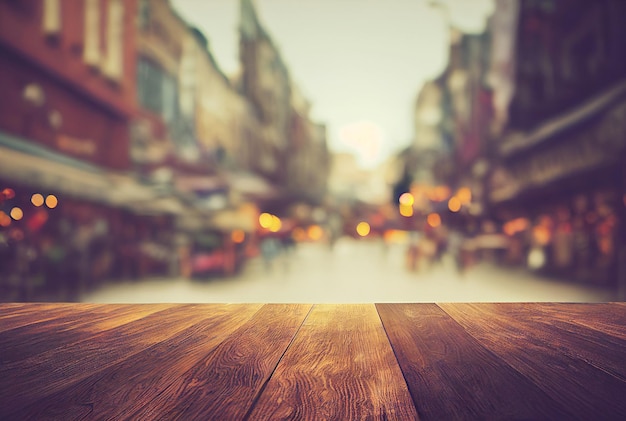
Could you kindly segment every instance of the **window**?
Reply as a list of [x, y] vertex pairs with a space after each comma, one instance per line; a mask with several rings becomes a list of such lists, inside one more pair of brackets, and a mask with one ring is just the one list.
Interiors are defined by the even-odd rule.
[[139, 4], [138, 19], [137, 23], [140, 29], [145, 29], [148, 27], [150, 19], [150, 7], [149, 0], [140, 0]]
[[168, 74], [156, 64], [150, 60], [144, 57], [140, 57], [137, 63], [137, 84], [138, 100], [140, 105], [162, 116], [167, 124], [172, 123], [178, 116], [178, 90], [176, 78]]
[[137, 63], [137, 84], [138, 100], [141, 106], [160, 114], [163, 107], [162, 88], [163, 71], [157, 66], [149, 60], [140, 57]]
[[107, 48], [106, 57], [103, 70], [106, 75], [114, 79], [119, 79], [123, 73], [123, 34], [124, 36], [123, 19], [124, 7], [121, 0], [110, 0], [108, 6], [107, 33]]
[[55, 35], [59, 33], [61, 29], [61, 11], [60, 0], [45, 0], [43, 6], [44, 6], [43, 13], [43, 20], [42, 24], [43, 30], [46, 35]]
[[85, 7], [85, 22], [84, 47], [83, 58], [86, 63], [93, 66], [98, 66], [100, 62], [100, 4], [99, 0], [86, 0]]

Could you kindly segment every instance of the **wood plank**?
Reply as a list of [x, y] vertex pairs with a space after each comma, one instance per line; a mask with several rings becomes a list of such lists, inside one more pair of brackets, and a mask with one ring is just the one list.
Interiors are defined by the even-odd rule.
[[486, 349], [435, 304], [376, 304], [377, 308], [391, 344], [407, 382], [420, 417], [427, 420], [470, 419], [566, 419], [572, 416], [564, 406], [558, 404], [527, 379], [513, 369], [496, 355]]
[[[98, 304], [75, 304], [27, 303], [25, 304], [4, 304], [0, 305], [0, 332], [5, 331], [46, 320], [51, 320], [67, 314], [69, 309], [85, 311], [102, 306]], [[78, 307], [73, 307], [75, 305]]]
[[348, 420], [366, 419], [370, 420], [395, 419], [416, 420], [418, 416], [401, 372], [385, 334], [375, 307], [371, 305], [316, 305], [311, 312], [272, 376], [250, 415], [250, 419], [269, 419]]
[[[197, 311], [198, 305], [183, 305], [165, 309], [137, 320], [100, 333], [86, 335], [79, 341], [15, 362], [0, 366], [0, 415], [14, 413], [32, 403], [67, 387], [95, 373], [103, 370], [135, 354], [184, 330], [201, 320], [205, 315]], [[142, 309], [146, 305], [139, 305]], [[47, 334], [53, 335], [54, 331]]]
[[142, 351], [102, 372], [95, 374], [32, 405], [18, 412], [21, 418], [28, 419], [75, 419], [87, 417], [91, 419], [128, 419], [130, 415], [152, 405], [152, 401], [169, 386], [195, 365], [233, 332], [247, 321], [261, 308], [263, 304], [206, 304], [196, 310], [204, 315], [204, 319], [190, 327], [171, 337]]
[[[63, 307], [63, 313], [52, 319], [46, 319], [40, 322], [34, 322], [0, 333], [0, 362], [4, 365], [31, 357], [68, 344], [76, 342], [82, 338], [120, 326], [173, 306], [172, 304], [143, 305], [123, 305], [100, 305], [94, 308], [84, 309], [81, 305], [78, 309], [74, 308]], [[30, 317], [35, 318], [36, 314]]]
[[456, 303], [439, 305], [483, 345], [502, 358], [519, 372], [531, 380], [556, 401], [570, 409], [579, 419], [613, 419], [626, 413], [626, 383], [602, 370], [595, 367], [580, 358], [574, 357], [576, 350], [565, 353], [561, 348], [561, 337], [557, 333], [548, 342], [537, 330], [533, 331], [530, 327], [531, 323], [521, 322], [523, 315], [504, 316], [492, 310], [493, 306], [486, 304], [472, 304]]
[[[626, 382], [626, 340], [617, 335], [606, 333], [604, 328], [600, 329], [593, 329], [594, 319], [587, 320], [571, 316], [568, 311], [570, 304], [563, 304], [557, 307], [552, 304], [534, 303], [491, 303], [481, 305], [490, 312], [504, 318], [513, 319], [522, 326], [527, 333], [557, 351], [574, 358], [582, 359], [588, 363]], [[608, 313], [614, 311], [614, 306], [608, 305], [604, 307]], [[626, 333], [626, 313], [625, 312], [623, 329]], [[595, 311], [597, 306], [590, 306]]]
[[268, 304], [191, 369], [179, 377], [151, 402], [129, 417], [129, 419], [233, 420], [242, 419], [256, 398], [299, 328], [310, 309], [311, 305]]
[[[538, 318], [548, 318], [551, 320], [577, 324], [593, 330], [597, 330], [606, 334], [615, 336], [626, 341], [626, 306], [623, 306], [618, 303], [516, 303], [527, 310], [521, 310], [526, 312], [526, 317], [533, 317], [537, 312], [541, 312], [542, 316], [537, 314]], [[517, 306], [510, 305], [510, 310], [513, 311]]]

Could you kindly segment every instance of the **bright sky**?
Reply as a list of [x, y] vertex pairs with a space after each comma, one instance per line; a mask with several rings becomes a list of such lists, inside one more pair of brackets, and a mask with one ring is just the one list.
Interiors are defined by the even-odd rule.
[[[413, 134], [413, 106], [416, 95], [424, 81], [438, 76], [446, 65], [449, 40], [448, 21], [469, 33], [482, 29], [486, 15], [493, 9], [493, 0], [438, 0], [444, 7], [428, 6], [434, 0], [254, 0], [262, 24], [280, 50], [283, 60], [287, 64], [292, 79], [312, 104], [312, 119], [327, 124], [329, 146], [333, 151], [355, 151], [365, 166], [375, 165], [394, 152], [407, 145]], [[239, 68], [238, 42], [239, 0], [171, 0], [174, 6], [185, 19], [202, 30], [209, 40], [209, 46], [222, 70], [228, 75], [235, 74]]]

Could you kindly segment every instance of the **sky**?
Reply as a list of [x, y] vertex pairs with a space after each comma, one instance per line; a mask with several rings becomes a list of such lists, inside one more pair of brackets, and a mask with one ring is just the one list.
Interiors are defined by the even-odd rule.
[[[479, 32], [484, 26], [485, 18], [493, 9], [493, 0], [254, 0], [259, 19], [277, 47], [289, 69], [292, 81], [312, 104], [311, 119], [327, 125], [330, 150], [355, 153], [364, 167], [373, 167], [408, 144], [413, 137], [413, 105], [422, 83], [438, 76], [447, 64], [450, 25], [467, 32]], [[209, 40], [209, 47], [222, 71], [228, 76], [236, 74], [240, 68], [238, 46], [239, 0], [171, 0], [172, 4], [184, 19], [201, 30]]]

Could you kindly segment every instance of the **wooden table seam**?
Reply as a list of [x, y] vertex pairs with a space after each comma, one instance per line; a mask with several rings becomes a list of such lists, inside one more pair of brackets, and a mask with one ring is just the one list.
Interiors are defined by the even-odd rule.
[[282, 353], [280, 357], [277, 361], [271, 372], [267, 378], [262, 385], [252, 402], [245, 415], [243, 416], [242, 421], [248, 421], [252, 413], [260, 398], [264, 392], [269, 382], [272, 378], [277, 368], [283, 359], [285, 355], [293, 343], [305, 322], [311, 313], [315, 305], [311, 305], [306, 315], [301, 322], [297, 329], [294, 333], [289, 343], [285, 348]]
[[400, 371], [401, 372], [406, 386], [412, 401], [414, 407], [419, 419], [424, 419], [423, 415], [420, 415], [420, 409], [412, 393], [410, 393], [411, 387], [407, 379], [406, 375], [398, 358], [397, 352], [392, 343], [388, 332], [384, 322], [379, 312], [378, 303], [375, 303], [375, 309], [386, 336], [388, 342]]

